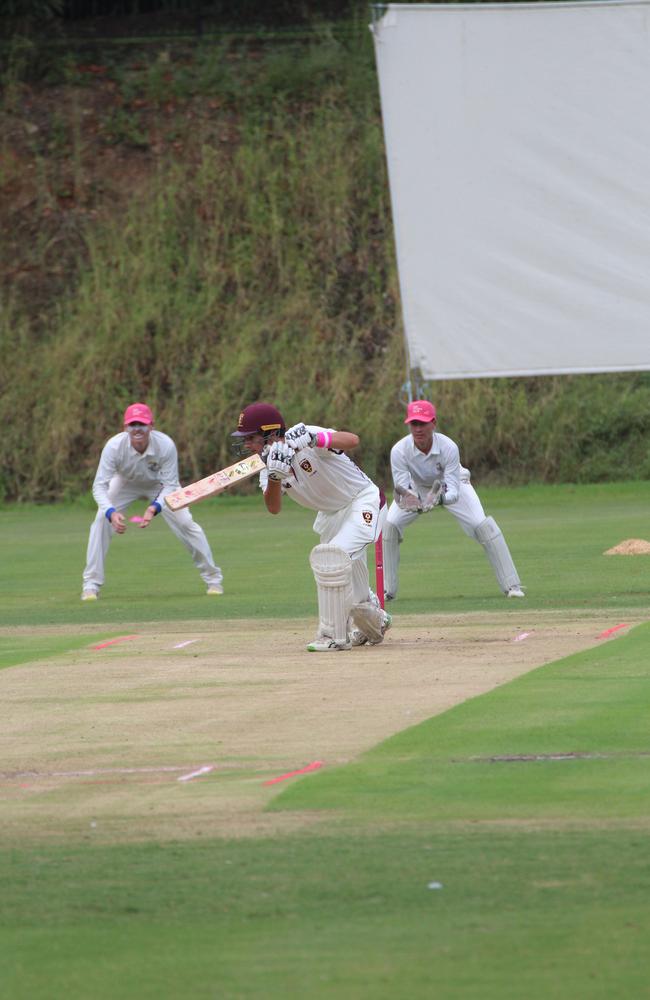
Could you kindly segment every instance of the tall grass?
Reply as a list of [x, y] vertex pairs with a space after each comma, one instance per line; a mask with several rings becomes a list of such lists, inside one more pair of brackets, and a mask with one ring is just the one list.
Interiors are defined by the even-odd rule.
[[[326, 32], [311, 48], [243, 53], [221, 45], [197, 48], [166, 76], [150, 61], [138, 81], [127, 67], [113, 66], [113, 76], [131, 102], [140, 85], [149, 102], [216, 97], [214, 113], [193, 116], [174, 158], [159, 158], [123, 208], [84, 223], [82, 252], [64, 290], [59, 285], [37, 314], [22, 297], [8, 296], [0, 317], [3, 448], [0, 496], [43, 501], [87, 490], [103, 440], [119, 429], [121, 410], [131, 399], [146, 399], [154, 408], [158, 426], [172, 434], [179, 445], [182, 479], [196, 478], [229, 461], [229, 436], [242, 406], [260, 397], [278, 403], [290, 423], [299, 419], [353, 429], [363, 437], [360, 459], [369, 473], [386, 478], [390, 444], [403, 433], [401, 399], [405, 368], [382, 133], [371, 46], [365, 28], [341, 41]], [[439, 404], [441, 429], [460, 440], [463, 458], [476, 475], [496, 481], [583, 481], [648, 475], [650, 464], [645, 444], [650, 418], [648, 375], [441, 383], [422, 388]], [[74, 170], [87, 179], [79, 139], [73, 136]], [[121, 113], [140, 134], [144, 132], [126, 102]]]

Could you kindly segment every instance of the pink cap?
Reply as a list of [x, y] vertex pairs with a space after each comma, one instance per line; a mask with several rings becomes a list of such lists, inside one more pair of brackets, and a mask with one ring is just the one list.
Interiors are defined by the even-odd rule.
[[140, 403], [134, 403], [127, 407], [124, 414], [124, 424], [135, 423], [154, 424], [153, 415], [150, 409], [146, 404]]
[[431, 402], [424, 400], [417, 400], [408, 404], [407, 411], [407, 416], [404, 422], [408, 424], [413, 421], [419, 421], [425, 423], [431, 422], [436, 419], [436, 408]]

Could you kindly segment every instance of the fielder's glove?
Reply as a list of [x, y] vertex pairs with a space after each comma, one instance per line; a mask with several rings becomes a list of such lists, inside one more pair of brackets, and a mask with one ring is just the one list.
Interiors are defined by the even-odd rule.
[[396, 489], [395, 495], [396, 501], [400, 509], [409, 512], [416, 512], [422, 509], [420, 497], [413, 490], [400, 490], [399, 493]]
[[287, 430], [284, 437], [285, 443], [289, 445], [295, 452], [305, 448], [313, 445], [314, 441], [314, 436], [303, 423], [298, 423]]
[[266, 461], [269, 479], [282, 481], [291, 474], [292, 469], [291, 463], [294, 453], [293, 449], [285, 443], [278, 441], [271, 445]]
[[444, 488], [444, 484], [437, 480], [432, 485], [431, 489], [421, 501], [421, 508], [422, 512], [428, 512], [437, 506], [443, 504]]

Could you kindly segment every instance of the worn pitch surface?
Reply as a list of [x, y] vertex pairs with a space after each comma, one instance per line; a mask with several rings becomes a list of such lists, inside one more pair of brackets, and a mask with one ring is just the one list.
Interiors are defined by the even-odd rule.
[[[265, 783], [317, 762], [326, 768], [349, 761], [389, 736], [539, 666], [606, 640], [598, 637], [617, 623], [608, 612], [530, 612], [523, 608], [517, 613], [398, 617], [382, 645], [333, 654], [308, 654], [304, 647], [310, 635], [305, 622], [247, 621], [168, 623], [125, 626], [121, 634], [132, 637], [100, 649], [87, 648], [59, 657], [0, 671], [0, 696], [6, 709], [1, 737], [0, 836], [3, 842], [90, 839], [105, 842], [269, 835], [323, 821], [318, 817], [264, 813], [264, 807], [285, 782]], [[642, 618], [634, 613], [618, 619], [632, 625]]]

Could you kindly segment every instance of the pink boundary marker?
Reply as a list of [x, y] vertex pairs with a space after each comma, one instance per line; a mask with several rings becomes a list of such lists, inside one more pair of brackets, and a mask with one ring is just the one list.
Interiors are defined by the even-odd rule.
[[598, 636], [599, 639], [607, 638], [611, 635], [619, 630], [624, 628], [629, 627], [629, 623], [621, 623], [604, 631], [600, 634]]
[[134, 635], [125, 636], [116, 638], [90, 647], [94, 650], [99, 650], [120, 642], [132, 640], [140, 636]]
[[324, 765], [324, 761], [314, 761], [305, 767], [297, 770], [292, 771], [268, 780], [263, 783], [265, 785], [271, 785], [295, 776], [311, 772], [319, 769]]
[[512, 641], [515, 642], [523, 641], [524, 640], [528, 637], [534, 633], [531, 632], [523, 632], [514, 637]]

